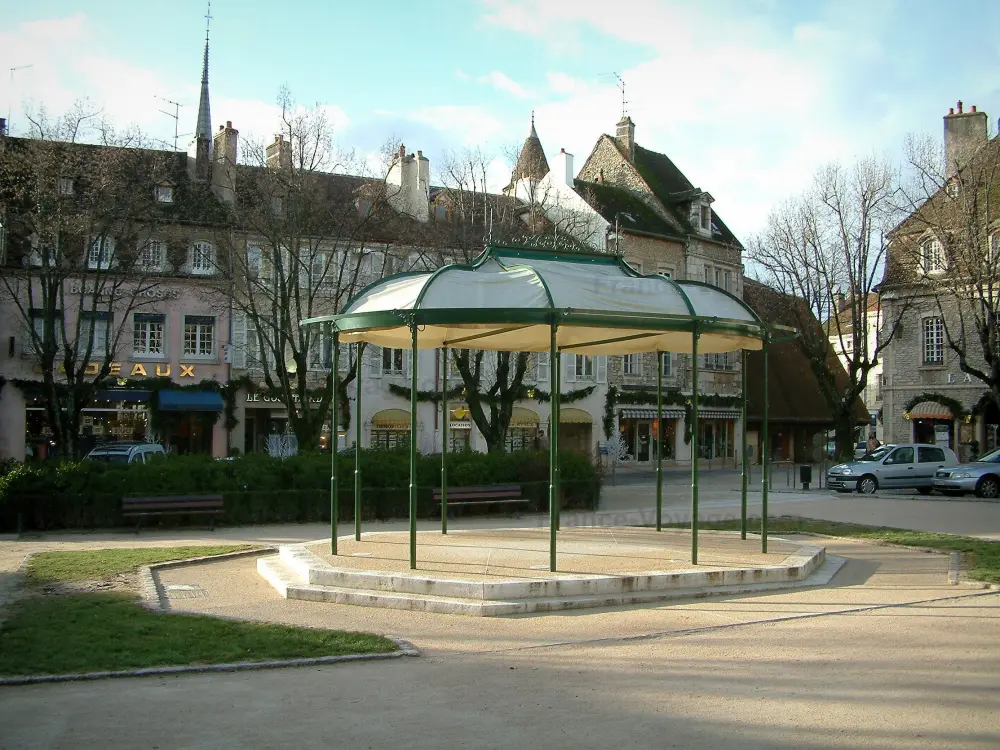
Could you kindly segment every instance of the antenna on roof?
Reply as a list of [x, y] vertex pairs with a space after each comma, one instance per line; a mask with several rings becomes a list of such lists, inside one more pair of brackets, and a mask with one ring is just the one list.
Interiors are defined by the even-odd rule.
[[624, 79], [616, 72], [612, 73], [618, 82], [618, 88], [620, 89], [622, 97], [622, 118], [624, 118], [627, 114], [626, 85]]
[[191, 134], [178, 134], [179, 116], [179, 108], [184, 105], [157, 95], [156, 98], [168, 104], [173, 105], [174, 109], [174, 113], [164, 110], [158, 110], [162, 113], [173, 119], [175, 123], [174, 132], [174, 137], [173, 150], [177, 152], [177, 144], [178, 140], [181, 135], [187, 136]]

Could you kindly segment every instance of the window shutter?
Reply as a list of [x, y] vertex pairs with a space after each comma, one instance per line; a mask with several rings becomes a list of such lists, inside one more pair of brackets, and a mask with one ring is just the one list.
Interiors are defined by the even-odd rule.
[[232, 319], [233, 323], [232, 339], [233, 351], [233, 366], [238, 369], [246, 369], [247, 359], [246, 351], [247, 335], [246, 317], [245, 313], [238, 312], [234, 314]]
[[598, 383], [607, 383], [607, 355], [598, 355], [596, 358], [596, 377]]
[[536, 383], [543, 384], [550, 382], [550, 352], [538, 352], [536, 362]]
[[637, 354], [636, 356], [637, 366], [637, 370], [636, 374], [639, 376], [643, 376], [643, 368], [644, 354]]
[[403, 374], [408, 377], [411, 372], [411, 367], [415, 365], [412, 361], [412, 350], [408, 348], [404, 350], [403, 367]]
[[577, 355], [571, 354], [566, 355], [560, 355], [564, 364], [563, 369], [563, 379], [565, 383], [576, 382], [577, 376]]

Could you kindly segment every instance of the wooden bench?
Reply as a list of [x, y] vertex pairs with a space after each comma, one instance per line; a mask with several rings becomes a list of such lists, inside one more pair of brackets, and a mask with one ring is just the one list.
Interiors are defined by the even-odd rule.
[[[447, 508], [470, 506], [501, 504], [517, 505], [530, 503], [530, 499], [523, 497], [520, 485], [500, 485], [496, 486], [460, 487], [447, 487]], [[436, 507], [440, 508], [442, 489], [437, 487], [433, 492], [433, 497]], [[520, 509], [515, 509], [518, 518]]]
[[137, 517], [136, 533], [138, 536], [142, 518], [146, 516], [181, 515], [211, 515], [211, 528], [214, 532], [214, 516], [224, 513], [223, 495], [219, 494], [207, 495], [166, 496], [156, 497], [128, 497], [122, 498], [123, 517]]

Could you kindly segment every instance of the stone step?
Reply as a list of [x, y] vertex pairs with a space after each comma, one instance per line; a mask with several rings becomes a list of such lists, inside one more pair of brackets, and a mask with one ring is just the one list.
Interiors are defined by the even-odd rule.
[[308, 583], [277, 556], [258, 558], [258, 571], [286, 598], [310, 601], [457, 615], [489, 617], [549, 612], [577, 609], [651, 603], [675, 600], [778, 590], [795, 587], [827, 584], [843, 563], [844, 559], [829, 556], [808, 580], [771, 583], [750, 583], [596, 595], [588, 594], [553, 597], [534, 597], [501, 601], [372, 590]]

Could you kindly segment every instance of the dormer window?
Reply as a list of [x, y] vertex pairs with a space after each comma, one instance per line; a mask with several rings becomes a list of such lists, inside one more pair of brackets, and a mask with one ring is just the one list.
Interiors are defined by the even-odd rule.
[[920, 251], [920, 261], [921, 267], [924, 273], [930, 273], [945, 271], [945, 259], [944, 250], [941, 242], [936, 237], [925, 241], [921, 246]]
[[700, 228], [704, 231], [711, 231], [711, 210], [710, 206], [702, 204], [700, 208]]
[[174, 200], [173, 187], [168, 185], [163, 185], [155, 187], [155, 196], [157, 203], [166, 204], [172, 204]]
[[74, 183], [72, 179], [73, 178], [63, 177], [58, 179], [57, 189], [60, 196], [70, 196], [74, 194]]

